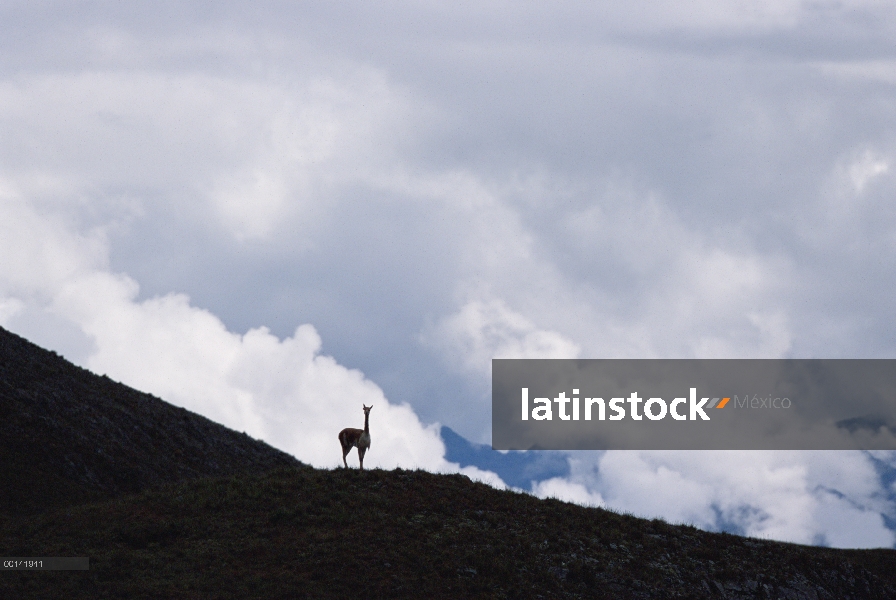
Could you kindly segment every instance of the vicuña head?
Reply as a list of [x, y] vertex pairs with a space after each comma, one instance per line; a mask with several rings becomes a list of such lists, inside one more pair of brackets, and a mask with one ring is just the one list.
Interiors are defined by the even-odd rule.
[[369, 431], [369, 415], [372, 405], [369, 407], [362, 404], [365, 417], [364, 429], [348, 428], [344, 429], [339, 433], [338, 438], [341, 443], [345, 468], [347, 468], [346, 456], [354, 446], [357, 448], [359, 457], [360, 469], [363, 470], [363, 459], [365, 454], [371, 443], [371, 439]]

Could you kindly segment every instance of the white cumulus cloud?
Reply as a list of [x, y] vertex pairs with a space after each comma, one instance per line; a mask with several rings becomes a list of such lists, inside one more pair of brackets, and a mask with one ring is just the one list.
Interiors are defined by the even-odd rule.
[[748, 536], [838, 547], [891, 547], [896, 539], [893, 531], [887, 528], [884, 516], [892, 516], [892, 507], [886, 499], [869, 455], [859, 452], [681, 451], [610, 451], [591, 455], [579, 453], [570, 458], [570, 477], [538, 482], [532, 492], [542, 496], [553, 496], [585, 504], [600, 502], [603, 506], [649, 518], [660, 517], [674, 523], [685, 523], [708, 529], [732, 528]]
[[[410, 405], [390, 403], [380, 388], [359, 371], [342, 366], [332, 357], [321, 354], [321, 339], [312, 324], [299, 325], [292, 336], [281, 340], [264, 327], [253, 328], [242, 335], [229, 331], [216, 315], [192, 305], [186, 295], [175, 293], [139, 300], [139, 285], [128, 276], [107, 271], [103, 238], [78, 235], [52, 214], [43, 215], [20, 194], [7, 190], [0, 198], [0, 236], [6, 256], [0, 267], [0, 318], [3, 324], [27, 336], [40, 330], [43, 343], [55, 348], [66, 341], [60, 337], [60, 324], [77, 331], [88, 342], [82, 355], [72, 357], [85, 367], [199, 413], [236, 430], [246, 432], [317, 467], [336, 467], [343, 461], [337, 435], [342, 428], [363, 426], [362, 404], [371, 405], [371, 447], [365, 459], [369, 467], [421, 468], [441, 472], [458, 472], [458, 465], [447, 462], [438, 424], [423, 425]], [[459, 472], [501, 488], [504, 484], [495, 474], [470, 467]], [[29, 313], [30, 321], [19, 317]]]

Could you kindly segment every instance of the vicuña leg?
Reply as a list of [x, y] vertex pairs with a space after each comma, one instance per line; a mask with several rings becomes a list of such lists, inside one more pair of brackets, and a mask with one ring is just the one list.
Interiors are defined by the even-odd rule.
[[351, 446], [347, 447], [343, 446], [343, 457], [344, 467], [347, 468], [347, 462], [346, 458], [351, 449]]
[[364, 433], [363, 430], [351, 428], [346, 428], [340, 432], [338, 438], [342, 447], [344, 466], [348, 469], [346, 457], [353, 447], [357, 447], [362, 434]]

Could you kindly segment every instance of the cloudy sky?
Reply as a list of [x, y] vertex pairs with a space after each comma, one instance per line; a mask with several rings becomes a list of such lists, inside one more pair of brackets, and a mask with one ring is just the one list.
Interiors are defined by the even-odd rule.
[[[755, 1], [505, 2], [69, 2], [4, 0], [0, 13], [0, 324], [74, 361], [269, 442], [318, 467], [341, 464], [336, 431], [363, 423], [362, 403], [372, 404], [370, 465], [450, 471], [440, 425], [477, 444], [490, 442], [490, 361], [491, 357], [672, 358], [892, 358], [896, 349], [896, 178], [896, 9], [891, 2]], [[893, 546], [896, 510], [891, 453], [576, 452], [559, 475], [531, 482], [528, 491], [749, 535], [836, 546]], [[501, 486], [498, 475], [469, 465], [464, 472]]]

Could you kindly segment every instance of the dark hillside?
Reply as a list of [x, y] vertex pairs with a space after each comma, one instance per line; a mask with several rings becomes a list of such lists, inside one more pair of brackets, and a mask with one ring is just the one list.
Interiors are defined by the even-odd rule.
[[187, 482], [123, 498], [0, 523], [1, 553], [10, 556], [89, 556], [90, 571], [0, 572], [0, 598], [265, 598], [573, 598], [646, 599], [695, 598], [825, 600], [896, 598], [896, 550], [844, 551], [764, 541], [702, 531], [490, 488], [459, 475], [439, 475], [417, 471], [319, 470], [306, 467]]
[[258, 471], [299, 464], [293, 457], [198, 415], [75, 366], [59, 356], [0, 328], [0, 509], [0, 515], [19, 515], [135, 492], [161, 484], [200, 477], [231, 474], [240, 471]]
[[793, 545], [707, 532], [490, 488], [461, 476], [411, 471], [318, 470], [302, 465], [290, 456], [190, 412], [90, 373], [0, 328], [0, 557], [89, 557], [89, 571], [0, 571], [0, 598], [192, 598], [597, 598], [642, 599], [697, 598], [815, 600], [896, 598], [896, 550], [846, 551]]

